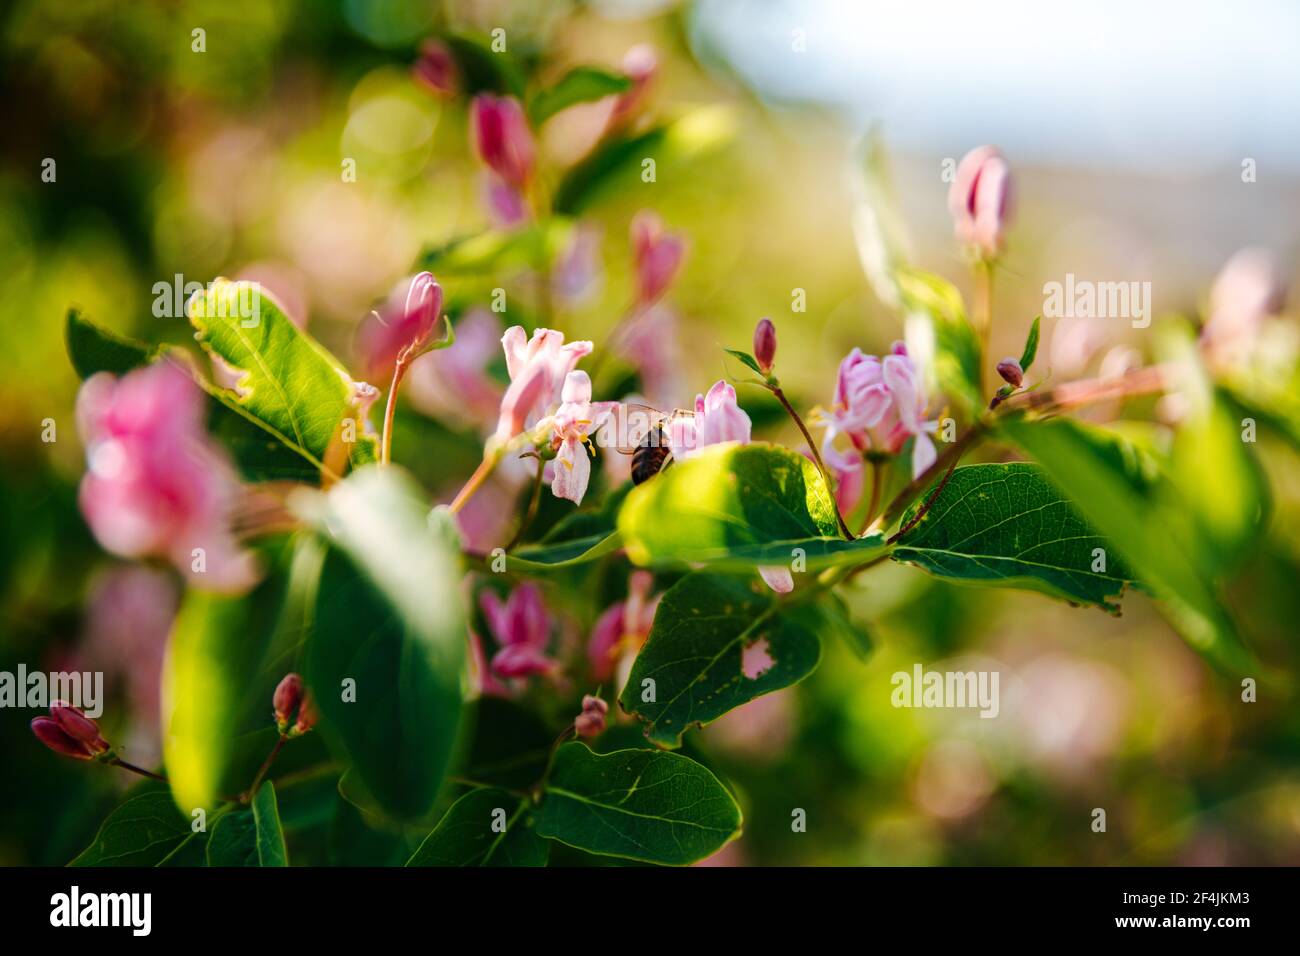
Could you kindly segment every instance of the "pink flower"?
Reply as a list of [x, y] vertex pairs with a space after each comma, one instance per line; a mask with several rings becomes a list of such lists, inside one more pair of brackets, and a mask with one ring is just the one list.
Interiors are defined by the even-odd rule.
[[443, 289], [429, 272], [421, 272], [395, 285], [381, 311], [372, 311], [358, 332], [358, 346], [371, 378], [382, 379], [391, 373], [399, 353], [410, 345], [417, 349], [426, 343], [440, 317], [443, 303]]
[[649, 635], [661, 595], [651, 596], [654, 580], [650, 571], [638, 570], [629, 577], [628, 595], [625, 601], [617, 602], [605, 610], [595, 624], [587, 648], [592, 678], [600, 683], [612, 678], [621, 657], [634, 657]]
[[610, 123], [611, 128], [624, 125], [638, 112], [648, 93], [658, 71], [658, 57], [654, 47], [648, 44], [638, 44], [627, 51], [621, 62], [621, 70], [632, 82], [631, 88], [617, 97]]
[[480, 595], [480, 605], [499, 648], [491, 661], [491, 671], [497, 678], [508, 679], [551, 673], [558, 667], [557, 663], [545, 655], [551, 632], [551, 620], [542, 600], [540, 591], [535, 584], [521, 584], [513, 590], [504, 604], [494, 592], [485, 589]]
[[253, 557], [241, 549], [229, 528], [230, 513], [239, 491], [237, 478], [223, 450], [208, 439], [203, 427], [204, 405], [202, 393], [182, 370], [166, 362], [130, 372], [119, 380], [106, 372], [94, 375], [83, 384], [77, 400], [78, 428], [86, 448], [88, 467], [79, 490], [79, 504], [98, 542], [112, 553], [128, 558], [167, 557], [198, 586], [226, 592], [250, 587], [257, 575]]
[[637, 276], [639, 303], [644, 306], [654, 303], [667, 291], [680, 267], [685, 251], [685, 241], [679, 234], [667, 232], [660, 218], [651, 211], [643, 210], [634, 217], [631, 224], [631, 241]]
[[588, 436], [601, 425], [614, 406], [613, 402], [591, 403], [592, 387], [590, 379], [586, 371], [574, 370], [567, 374], [562, 393], [562, 403], [555, 415], [551, 444], [557, 452], [551, 490], [555, 496], [580, 504], [588, 486], [591, 468], [588, 453]]
[[593, 350], [592, 341], [580, 341], [564, 344], [564, 333], [542, 328], [535, 330], [530, 340], [526, 339], [522, 326], [513, 326], [502, 336], [502, 341], [511, 383], [501, 401], [496, 438], [504, 442], [531, 427], [552, 407], [561, 400], [561, 392], [568, 373], [574, 369], [578, 361]]
[[738, 407], [735, 389], [724, 380], [718, 380], [705, 395], [696, 395], [694, 417], [680, 416], [671, 423], [668, 429], [669, 444], [674, 458], [679, 460], [688, 458], [704, 447], [727, 442], [749, 443], [751, 435], [751, 422], [747, 414]]
[[997, 147], [983, 146], [970, 151], [959, 163], [948, 197], [949, 208], [953, 217], [956, 237], [960, 242], [976, 246], [986, 259], [994, 256], [1001, 250], [1004, 229], [1012, 210], [1012, 179], [1009, 165]]
[[[937, 427], [937, 422], [924, 420], [928, 400], [919, 371], [900, 341], [894, 344], [891, 353], [882, 359], [864, 354], [856, 348], [842, 361], [837, 381], [835, 402], [830, 412], [822, 414], [821, 423], [827, 427], [822, 446], [822, 456], [832, 474], [841, 482], [836, 494], [843, 511], [847, 500], [856, 503], [861, 493], [862, 452], [874, 447], [896, 455], [909, 437], [914, 438], [912, 459], [913, 475], [918, 475], [930, 466], [938, 455], [929, 434]], [[839, 435], [847, 435], [852, 449], [843, 453], [834, 445]]]
[[432, 92], [441, 96], [455, 95], [459, 86], [459, 72], [450, 50], [446, 44], [435, 38], [430, 38], [421, 45], [419, 56], [412, 67], [412, 74], [415, 79]]
[[522, 191], [510, 183], [490, 172], [485, 174], [481, 188], [484, 204], [488, 211], [493, 225], [503, 229], [509, 229], [524, 223], [530, 218], [530, 212], [526, 199]]
[[1210, 295], [1210, 316], [1202, 332], [1202, 341], [1217, 357], [1228, 360], [1240, 360], [1249, 357], [1259, 339], [1261, 330], [1268, 318], [1281, 312], [1285, 296], [1284, 286], [1274, 256], [1265, 248], [1249, 247], [1239, 251], [1230, 258], [1215, 279]]
[[427, 414], [485, 431], [495, 426], [504, 388], [489, 374], [489, 366], [499, 353], [501, 338], [500, 321], [486, 308], [477, 308], [461, 316], [455, 324], [455, 341], [450, 347], [428, 353], [415, 361], [408, 374], [406, 384], [408, 397], [414, 406]]
[[482, 161], [501, 179], [518, 190], [522, 190], [530, 178], [535, 164], [535, 147], [523, 108], [518, 100], [512, 97], [497, 97], [490, 94], [481, 94], [474, 98], [471, 107], [471, 123], [475, 150]]
[[599, 289], [604, 274], [600, 254], [602, 230], [599, 225], [592, 223], [579, 223], [573, 229], [568, 245], [555, 264], [552, 280], [552, 289], [557, 299], [570, 306], [578, 305], [594, 296]]
[[89, 760], [93, 755], [83, 744], [68, 734], [54, 718], [41, 716], [30, 721], [31, 732], [47, 747], [57, 753], [77, 759]]
[[590, 695], [584, 695], [582, 699], [581, 712], [574, 722], [574, 730], [579, 737], [592, 738], [604, 732], [607, 722], [608, 704], [598, 697]]

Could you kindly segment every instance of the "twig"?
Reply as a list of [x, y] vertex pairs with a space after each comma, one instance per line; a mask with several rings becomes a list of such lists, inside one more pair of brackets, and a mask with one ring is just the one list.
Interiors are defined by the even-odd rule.
[[834, 486], [819, 451], [804, 422], [789, 402], [779, 385], [767, 385], [770, 390], [798, 426], [808, 446], [828, 491], [837, 522], [844, 539], [852, 541], [854, 537], [841, 513], [836, 499]]

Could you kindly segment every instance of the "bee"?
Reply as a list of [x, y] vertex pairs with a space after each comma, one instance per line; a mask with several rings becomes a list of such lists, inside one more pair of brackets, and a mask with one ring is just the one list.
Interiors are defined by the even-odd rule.
[[670, 414], [648, 406], [626, 403], [621, 406], [623, 412], [622, 433], [627, 442], [624, 446], [615, 446], [620, 453], [632, 455], [630, 472], [633, 485], [639, 485], [652, 478], [670, 464], [672, 454], [667, 431], [675, 420], [685, 417], [694, 418], [694, 412], [686, 409], [675, 409]]

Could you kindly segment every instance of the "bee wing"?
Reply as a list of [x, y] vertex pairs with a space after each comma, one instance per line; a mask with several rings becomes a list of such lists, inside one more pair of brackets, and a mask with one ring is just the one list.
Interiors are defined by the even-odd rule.
[[634, 403], [618, 403], [595, 436], [595, 441], [598, 446], [611, 449], [626, 455], [633, 454], [649, 433], [669, 419], [669, 415], [651, 406]]

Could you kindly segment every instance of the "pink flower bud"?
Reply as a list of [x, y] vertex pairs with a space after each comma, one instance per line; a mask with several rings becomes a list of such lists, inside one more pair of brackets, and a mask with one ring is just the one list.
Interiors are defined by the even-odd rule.
[[448, 46], [440, 40], [431, 38], [421, 45], [419, 56], [412, 67], [412, 76], [433, 93], [444, 96], [456, 94], [459, 84], [459, 77], [455, 61]]
[[305, 691], [298, 710], [297, 719], [293, 729], [294, 734], [299, 735], [307, 733], [314, 728], [319, 719], [319, 714], [313, 697], [310, 691]]
[[400, 353], [407, 348], [418, 350], [426, 344], [441, 315], [443, 300], [443, 289], [429, 272], [421, 272], [397, 283], [379, 310], [371, 312], [360, 328], [357, 342], [369, 375], [377, 379], [388, 378]]
[[50, 749], [58, 753], [78, 759], [90, 759], [92, 755], [84, 745], [69, 735], [54, 718], [47, 717], [37, 717], [31, 721], [31, 728], [35, 736]]
[[97, 723], [83, 714], [80, 710], [63, 701], [55, 701], [50, 710], [51, 716], [65, 733], [79, 743], [89, 752], [93, 754], [103, 753], [109, 749], [109, 744], [101, 735]]
[[955, 235], [960, 242], [976, 246], [984, 257], [991, 258], [1001, 250], [1004, 229], [1012, 213], [1012, 179], [1009, 165], [998, 149], [992, 146], [982, 146], [971, 151], [959, 163], [948, 197], [948, 204], [954, 221]]
[[608, 705], [600, 698], [590, 695], [584, 695], [582, 702], [582, 710], [574, 722], [574, 728], [578, 736], [588, 738], [597, 736], [606, 729], [608, 709]]
[[304, 685], [301, 677], [295, 673], [289, 673], [283, 678], [274, 691], [273, 700], [274, 715], [277, 723], [282, 732], [288, 725], [296, 710], [298, 710], [304, 696]]
[[523, 188], [531, 177], [535, 160], [534, 141], [521, 105], [516, 98], [482, 94], [474, 98], [471, 108], [471, 122], [475, 149], [482, 161], [498, 176], [516, 188]]
[[1020, 387], [1023, 381], [1023, 371], [1018, 361], [1012, 357], [1007, 357], [998, 363], [996, 367], [998, 373], [1004, 381], [1015, 387]]
[[771, 320], [765, 317], [759, 321], [754, 331], [753, 344], [753, 354], [764, 374], [770, 372], [775, 358], [777, 343], [775, 327]]
[[652, 212], [645, 210], [636, 215], [631, 224], [631, 239], [638, 281], [638, 296], [641, 304], [648, 305], [656, 301], [667, 291], [680, 267], [685, 251], [685, 242], [679, 234], [667, 232], [660, 218]]

